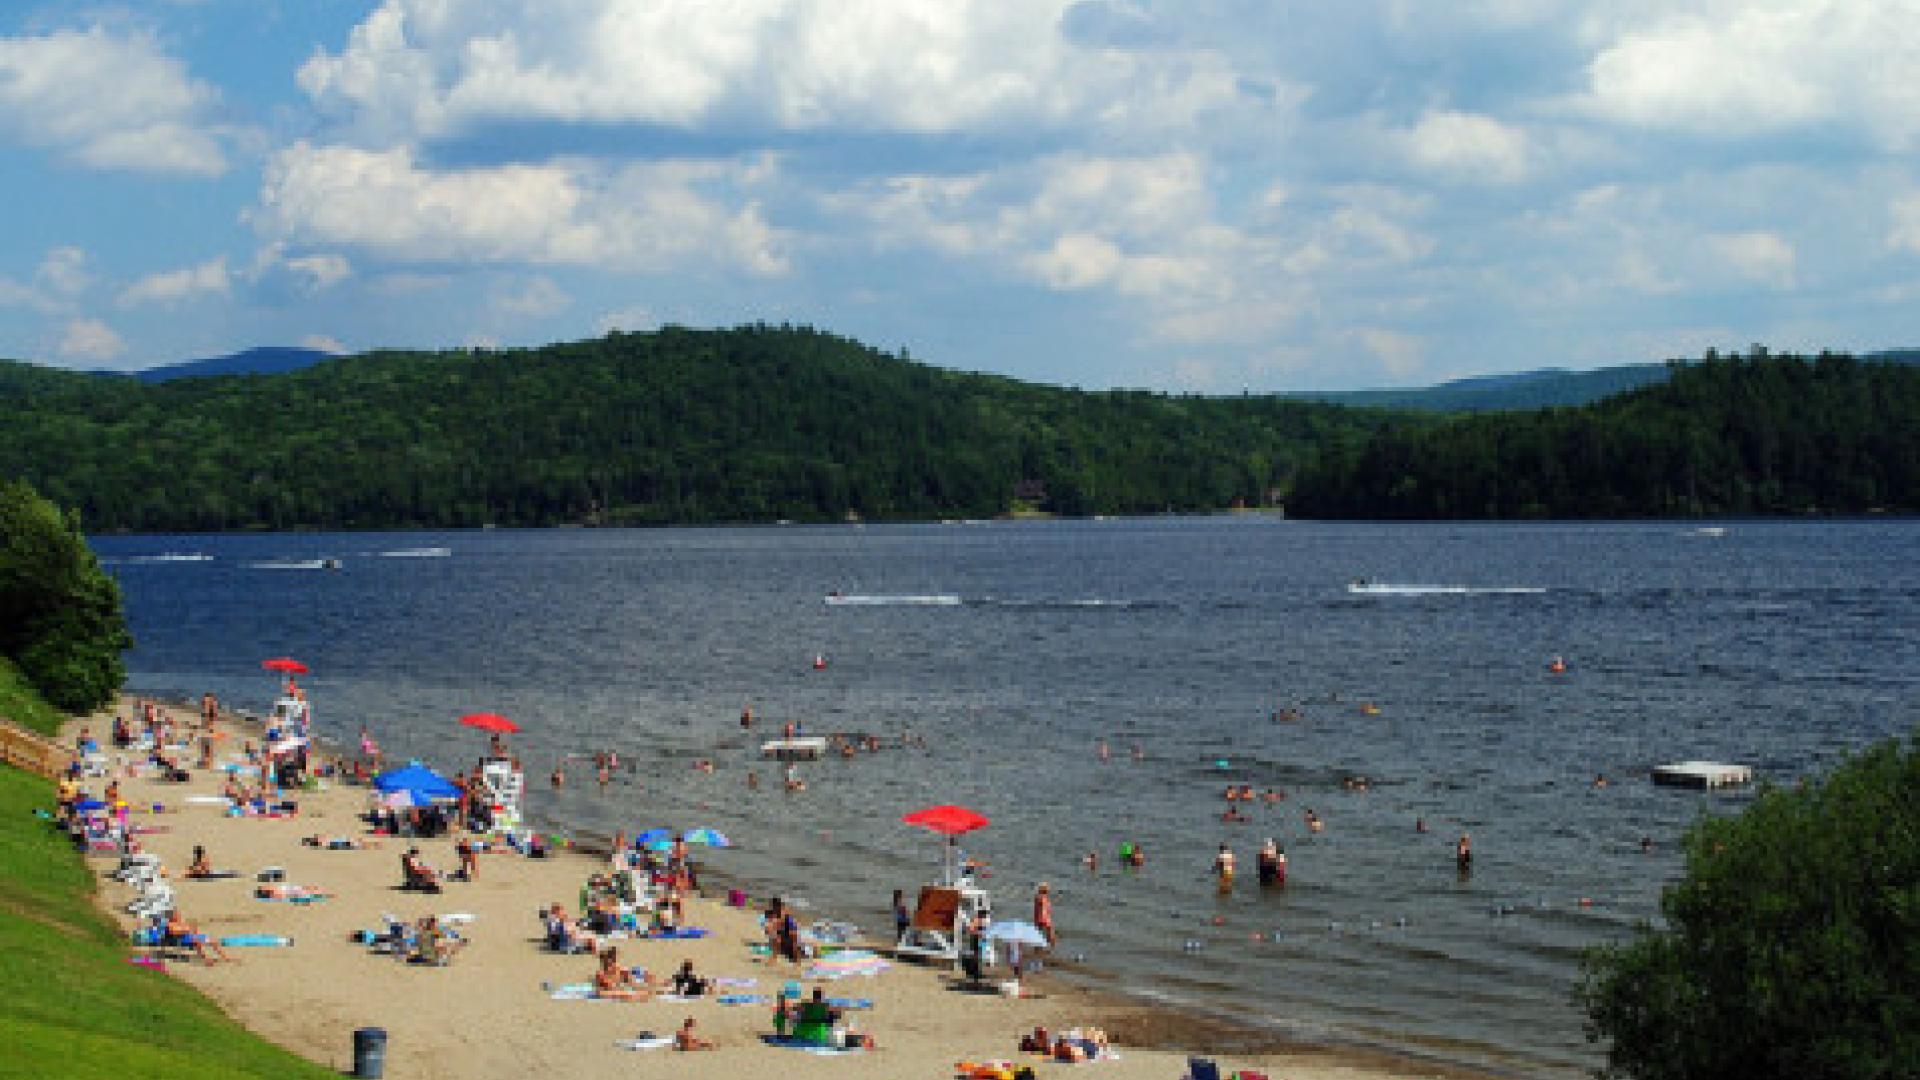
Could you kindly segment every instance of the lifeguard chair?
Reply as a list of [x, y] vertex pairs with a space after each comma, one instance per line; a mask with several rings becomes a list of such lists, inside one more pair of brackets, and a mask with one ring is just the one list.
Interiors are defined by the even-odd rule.
[[522, 822], [522, 804], [525, 786], [524, 774], [509, 757], [486, 757], [481, 760], [480, 780], [496, 830], [518, 829]]
[[[991, 919], [991, 899], [986, 890], [963, 882], [955, 885], [928, 885], [921, 888], [916, 909], [910, 923], [894, 946], [897, 955], [948, 961], [959, 961], [964, 929], [981, 915]], [[982, 958], [983, 966], [993, 965], [993, 953], [990, 943]]]

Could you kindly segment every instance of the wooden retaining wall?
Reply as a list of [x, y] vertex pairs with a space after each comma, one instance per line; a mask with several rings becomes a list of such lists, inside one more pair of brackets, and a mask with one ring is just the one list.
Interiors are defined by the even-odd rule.
[[40, 774], [51, 779], [56, 779], [65, 772], [73, 756], [69, 752], [50, 739], [0, 718], [0, 762]]

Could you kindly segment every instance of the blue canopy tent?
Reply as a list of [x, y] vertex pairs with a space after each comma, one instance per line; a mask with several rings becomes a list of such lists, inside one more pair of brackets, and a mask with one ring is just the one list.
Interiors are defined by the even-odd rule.
[[373, 781], [376, 788], [383, 793], [408, 792], [420, 800], [454, 799], [459, 797], [460, 791], [453, 783], [432, 770], [416, 762], [401, 768], [377, 775]]

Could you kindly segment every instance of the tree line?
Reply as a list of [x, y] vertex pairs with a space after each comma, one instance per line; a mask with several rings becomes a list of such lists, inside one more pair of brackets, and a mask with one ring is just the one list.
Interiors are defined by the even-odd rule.
[[1757, 348], [1745, 356], [1709, 355], [1697, 363], [1673, 363], [1669, 380], [1585, 406], [1458, 418], [1438, 425], [1388, 427], [1361, 443], [1335, 443], [1300, 471], [1289, 508], [1308, 517], [1397, 519], [1613, 518], [1650, 516], [1769, 515], [1920, 510], [1920, 370], [1898, 363], [1864, 362], [1842, 355], [1774, 355]]
[[89, 529], [138, 531], [680, 523], [979, 517], [1026, 509], [1073, 515], [1207, 510], [1268, 502], [1320, 450], [1403, 421], [1395, 415], [1265, 397], [1213, 398], [1133, 391], [1083, 392], [931, 367], [810, 328], [756, 325], [724, 330], [665, 329], [525, 350], [367, 353], [284, 374], [187, 379], [158, 384], [0, 363], [0, 400], [10, 419], [0, 430], [0, 474], [27, 478], [58, 503], [79, 507]]
[[1298, 517], [1399, 519], [1680, 516], [1920, 510], [1920, 369], [1829, 354], [1717, 356], [1671, 366], [1670, 379], [1589, 405], [1449, 418], [1263, 396], [1207, 397], [1126, 390], [1086, 392], [934, 368], [811, 328], [755, 324], [727, 330], [664, 329], [524, 350], [366, 353], [289, 373], [182, 379], [159, 384], [0, 362], [0, 475], [27, 479], [59, 504], [79, 508], [88, 529], [145, 531], [653, 524], [981, 517], [1030, 510], [1072, 515], [1210, 511], [1284, 503]]

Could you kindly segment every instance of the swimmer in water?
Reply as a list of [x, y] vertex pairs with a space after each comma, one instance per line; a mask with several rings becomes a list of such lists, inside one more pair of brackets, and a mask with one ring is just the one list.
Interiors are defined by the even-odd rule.
[[1132, 746], [1131, 755], [1133, 761], [1143, 761], [1145, 757], [1143, 748], [1137, 743]]
[[1470, 834], [1462, 833], [1456, 845], [1456, 858], [1457, 868], [1460, 874], [1464, 875], [1470, 872], [1473, 855], [1471, 845]]
[[1226, 843], [1221, 843], [1213, 862], [1213, 869], [1217, 879], [1219, 891], [1224, 892], [1231, 891], [1235, 872], [1235, 856]]
[[1609, 782], [1603, 773], [1596, 775], [1592, 786], [1596, 788], [1603, 788], [1607, 787]]
[[1097, 853], [1090, 851], [1083, 856], [1081, 861], [1089, 873], [1097, 873], [1098, 859]]
[[740, 726], [743, 730], [751, 728], [753, 723], [753, 711], [750, 702], [744, 704], [740, 717]]
[[1107, 740], [1103, 739], [1099, 741], [1097, 750], [1098, 758], [1103, 762], [1110, 760], [1110, 749]]
[[1323, 823], [1311, 807], [1305, 809], [1304, 817], [1307, 828], [1312, 833], [1320, 833], [1323, 829]]
[[560, 789], [564, 787], [565, 781], [564, 766], [557, 763], [550, 776], [550, 782], [552, 787], [556, 789]]

